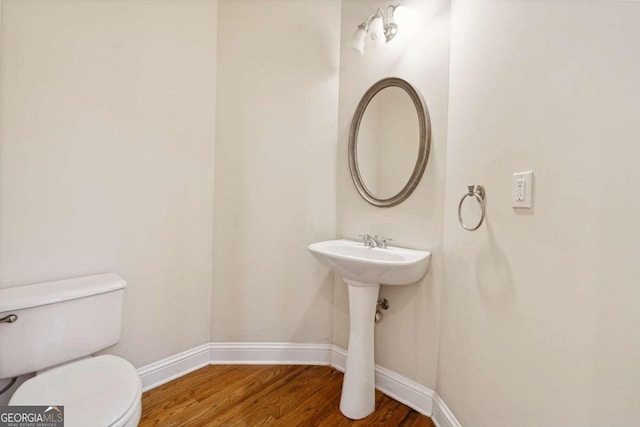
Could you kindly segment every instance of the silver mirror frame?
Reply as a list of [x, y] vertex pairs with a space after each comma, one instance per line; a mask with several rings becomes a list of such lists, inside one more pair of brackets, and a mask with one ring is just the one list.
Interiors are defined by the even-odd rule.
[[[392, 207], [406, 200], [416, 188], [425, 170], [430, 151], [431, 139], [431, 125], [428, 110], [425, 103], [420, 95], [411, 84], [400, 78], [391, 77], [380, 80], [369, 88], [365, 93], [359, 103], [354, 114], [350, 128], [348, 148], [349, 165], [352, 179], [360, 195], [369, 203], [378, 207]], [[369, 191], [364, 183], [358, 167], [357, 154], [357, 139], [361, 121], [367, 107], [376, 94], [387, 87], [398, 87], [404, 90], [410, 97], [416, 109], [419, 123], [419, 149], [414, 169], [406, 185], [395, 195], [386, 199], [377, 198]]]

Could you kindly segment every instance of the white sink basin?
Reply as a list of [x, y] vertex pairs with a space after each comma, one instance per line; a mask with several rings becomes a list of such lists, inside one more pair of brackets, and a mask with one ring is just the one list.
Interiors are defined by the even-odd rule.
[[367, 247], [363, 243], [349, 240], [331, 240], [312, 244], [307, 248], [321, 263], [331, 270], [338, 273], [344, 278], [359, 282], [363, 285], [371, 284], [400, 285], [406, 285], [414, 283], [423, 278], [426, 273], [430, 257], [430, 252], [394, 247], [390, 246], [385, 249]]

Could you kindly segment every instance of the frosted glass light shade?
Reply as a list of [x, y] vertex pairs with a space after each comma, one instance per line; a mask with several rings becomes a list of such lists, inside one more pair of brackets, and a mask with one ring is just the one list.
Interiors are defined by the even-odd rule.
[[364, 53], [365, 37], [366, 39], [367, 33], [364, 29], [359, 27], [358, 29], [353, 36], [351, 40], [351, 47], [355, 50], [362, 54]]
[[368, 38], [371, 45], [376, 47], [384, 45], [386, 42], [386, 37], [384, 31], [384, 26], [383, 19], [377, 15], [371, 22], [369, 27]]

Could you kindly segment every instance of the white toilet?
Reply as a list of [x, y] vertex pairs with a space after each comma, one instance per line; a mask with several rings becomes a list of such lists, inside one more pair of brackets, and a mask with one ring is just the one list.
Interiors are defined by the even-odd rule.
[[141, 415], [141, 381], [136, 370], [128, 361], [114, 355], [89, 356], [118, 342], [120, 338], [122, 306], [126, 282], [117, 274], [110, 273], [10, 288], [0, 289], [0, 379], [36, 372], [36, 376], [23, 383], [12, 396], [9, 405], [64, 405], [65, 427], [124, 427], [137, 426]]

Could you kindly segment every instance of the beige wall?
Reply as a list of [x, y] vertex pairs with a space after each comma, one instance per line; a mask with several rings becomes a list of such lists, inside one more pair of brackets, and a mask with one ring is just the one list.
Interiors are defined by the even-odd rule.
[[[637, 224], [640, 200], [634, 192], [640, 181], [638, 165], [640, 132], [638, 125], [640, 58], [637, 47], [640, 39], [640, 2], [454, 1], [445, 224], [445, 260], [446, 272], [437, 391], [465, 426], [640, 426], [640, 306], [639, 265], [640, 231]], [[459, 227], [454, 209], [469, 183], [483, 183], [488, 193], [487, 223], [477, 232], [469, 233]], [[516, 213], [510, 206], [511, 173], [532, 169], [535, 175], [534, 210]]]
[[221, 2], [219, 12], [218, 80], [216, 152], [212, 320], [212, 341], [249, 341], [330, 343], [331, 339], [332, 275], [308, 254], [307, 247], [312, 242], [334, 238], [335, 232], [335, 186], [340, 16], [340, 2], [324, 0], [304, 1], [286, 0], [280, 1], [243, 0]]
[[32, 0], [3, 0], [2, 5], [0, 93], [0, 286], [5, 287], [108, 271], [118, 272], [127, 280], [122, 341], [109, 351], [122, 355], [138, 367], [210, 341], [210, 314], [213, 178], [213, 146], [215, 129], [216, 1], [162, 2], [147, 0], [116, 1]]
[[[368, 49], [362, 57], [349, 47], [349, 41], [359, 24], [385, 2], [344, 0], [342, 6], [341, 58], [337, 172], [337, 237], [355, 238], [362, 233], [381, 234], [395, 239], [394, 245], [430, 250], [433, 254], [430, 271], [421, 283], [403, 287], [381, 286], [380, 296], [388, 298], [391, 307], [385, 314], [384, 320], [376, 326], [376, 362], [426, 386], [435, 387], [436, 380], [439, 304], [443, 280], [442, 253], [443, 210], [447, 119], [449, 47], [449, 1], [406, 1], [414, 18], [413, 26], [401, 28], [397, 37], [382, 49]], [[401, 77], [412, 83], [425, 99], [431, 115], [433, 135], [430, 158], [422, 180], [411, 197], [398, 206], [382, 209], [367, 204], [358, 194], [350, 177], [347, 155], [348, 133], [353, 113], [362, 95], [376, 81], [389, 76]], [[347, 289], [343, 281], [336, 276], [334, 292], [334, 344], [347, 348], [349, 323]]]

